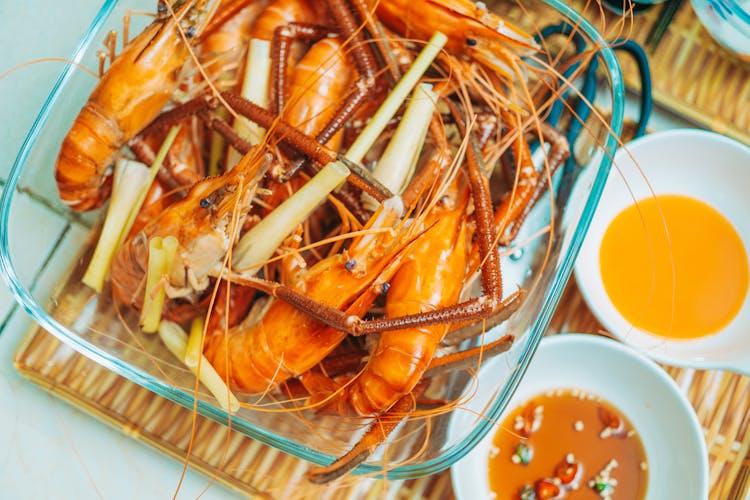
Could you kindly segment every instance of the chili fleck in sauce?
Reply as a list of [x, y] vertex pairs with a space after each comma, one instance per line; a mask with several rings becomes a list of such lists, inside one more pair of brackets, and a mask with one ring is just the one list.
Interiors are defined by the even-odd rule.
[[647, 490], [648, 470], [643, 444], [631, 424], [617, 409], [593, 394], [577, 390], [557, 390], [534, 398], [510, 413], [494, 437], [489, 459], [489, 480], [491, 490], [497, 500], [596, 499], [643, 499]]

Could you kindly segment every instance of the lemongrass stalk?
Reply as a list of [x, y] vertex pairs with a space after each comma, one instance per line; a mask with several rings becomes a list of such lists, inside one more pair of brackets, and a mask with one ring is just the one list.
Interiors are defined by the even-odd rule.
[[[265, 40], [255, 39], [251, 39], [249, 45], [247, 58], [241, 91], [241, 95], [245, 98], [258, 105], [265, 108], [268, 106], [268, 99], [271, 70], [271, 65], [270, 42]], [[258, 142], [263, 138], [265, 131], [263, 128], [252, 122], [245, 120], [250, 126], [251, 134], [247, 140]]]
[[[200, 381], [214, 396], [221, 407], [226, 411], [232, 414], [236, 413], [240, 407], [239, 401], [236, 397], [229, 389], [225, 382], [207, 359], [201, 355], [199, 363], [194, 367], [188, 366], [188, 369], [197, 376]], [[180, 360], [184, 360], [186, 355], [188, 339], [187, 335], [180, 326], [170, 321], [165, 320], [160, 323], [158, 331], [160, 337], [170, 352]]]
[[145, 184], [142, 188], [138, 198], [133, 205], [123, 226], [118, 242], [118, 247], [122, 245], [130, 231], [138, 215], [145, 200], [149, 190], [161, 167], [166, 156], [180, 129], [180, 126], [173, 126], [170, 130], [157, 153], [154, 161], [150, 167], [148, 177]]
[[365, 155], [376, 141], [391, 119], [422, 76], [426, 71], [447, 41], [447, 37], [440, 32], [435, 32], [413, 63], [389, 94], [344, 156], [354, 163], [360, 163]]
[[[216, 176], [221, 174], [223, 170], [222, 160], [227, 146], [226, 142], [223, 136], [215, 131], [211, 133], [209, 156], [207, 168], [207, 176]], [[227, 114], [225, 109], [221, 108], [216, 112], [219, 118], [225, 121]]]
[[165, 238], [155, 237], [149, 241], [149, 250], [145, 294], [140, 318], [143, 332], [152, 333], [157, 331], [161, 317], [165, 296], [165, 289], [162, 283], [163, 277], [168, 276], [176, 254], [178, 241], [175, 237], [171, 236]]
[[100, 235], [95, 249], [86, 271], [82, 279], [83, 283], [100, 293], [111, 261], [119, 245], [120, 236], [122, 232], [124, 222], [128, 217], [129, 212], [138, 199], [142, 188], [146, 184], [148, 177], [148, 167], [142, 163], [130, 160], [122, 159], [116, 162], [113, 176], [112, 194]]
[[196, 368], [198, 365], [200, 357], [202, 354], [202, 338], [205, 321], [201, 315], [192, 321], [185, 354], [184, 359], [184, 363], [191, 368]]
[[404, 190], [410, 178], [413, 174], [422, 151], [438, 97], [430, 84], [422, 83], [415, 88], [402, 120], [373, 171], [373, 175], [393, 192], [399, 194]]
[[327, 165], [300, 189], [275, 209], [242, 237], [234, 250], [232, 264], [234, 269], [238, 271], [245, 271], [256, 269], [270, 258], [283, 241], [293, 232], [295, 228], [307, 218], [317, 206], [325, 200], [328, 194], [344, 182], [350, 172], [341, 162], [332, 162]]
[[[240, 92], [244, 98], [264, 108], [268, 107], [268, 95], [271, 70], [270, 42], [265, 40], [251, 39], [249, 44], [243, 78], [243, 82]], [[234, 131], [254, 145], [261, 142], [265, 134], [265, 129], [243, 117], [238, 117], [233, 124]], [[233, 168], [239, 161], [242, 155], [233, 149], [228, 152], [227, 169]]]
[[[168, 236], [161, 241], [161, 247], [164, 254], [164, 261], [162, 269], [162, 279], [169, 281], [168, 280], [174, 264], [174, 260], [177, 255], [177, 248], [179, 243], [174, 236]], [[158, 304], [154, 304], [154, 311], [152, 314], [156, 317], [152, 320], [156, 325], [154, 331], [159, 327], [159, 321], [161, 321], [161, 313], [164, 306], [164, 301], [166, 294], [166, 290], [164, 286], [157, 287], [157, 294]]]
[[165, 276], [170, 275], [176, 256], [179, 244], [178, 239], [174, 236], [168, 236], [162, 239], [162, 247], [164, 251], [165, 259], [163, 272]]
[[[432, 84], [421, 83], [415, 89], [401, 121], [389, 143], [371, 174], [394, 194], [400, 194], [405, 188], [413, 174], [422, 151], [437, 100], [437, 96], [432, 90]], [[370, 196], [364, 193], [363, 198], [366, 207], [374, 210], [377, 206], [377, 202]]]
[[[146, 285], [140, 319], [143, 331], [149, 333], [153, 333], [158, 326], [158, 322], [154, 324], [152, 310], [159, 294], [155, 288], [160, 282], [163, 276], [164, 262], [164, 251], [162, 247], [163, 238], [159, 237], [153, 237], [149, 242], [149, 247], [147, 264]], [[152, 320], [148, 321], [149, 317]]]

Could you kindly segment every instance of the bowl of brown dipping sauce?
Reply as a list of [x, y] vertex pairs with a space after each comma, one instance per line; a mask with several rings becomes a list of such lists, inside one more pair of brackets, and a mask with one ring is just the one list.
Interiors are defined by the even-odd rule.
[[[683, 499], [705, 499], [708, 495], [708, 456], [700, 424], [692, 407], [671, 377], [655, 363], [633, 349], [616, 341], [592, 335], [560, 334], [543, 340], [507, 408], [484, 439], [451, 469], [455, 496], [460, 499], [534, 500], [553, 499]], [[502, 357], [484, 363], [479, 372], [479, 384], [469, 384], [467, 391], [490, 386], [486, 381], [506, 377], [510, 370]], [[472, 408], [471, 398], [469, 403], [454, 413], [450, 429], [457, 429], [485, 416], [482, 408]]]

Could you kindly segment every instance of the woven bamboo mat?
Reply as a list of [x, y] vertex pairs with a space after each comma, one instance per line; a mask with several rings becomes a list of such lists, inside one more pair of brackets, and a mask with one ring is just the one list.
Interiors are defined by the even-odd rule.
[[[63, 399], [120, 429], [132, 438], [140, 440], [182, 461], [186, 460], [193, 419], [193, 413], [111, 372], [76, 352], [38, 327], [33, 327], [16, 354], [16, 367], [22, 374]], [[413, 498], [444, 499], [453, 497], [449, 472], [410, 481], [387, 481], [351, 477], [329, 489], [307, 485], [305, 478], [307, 463], [256, 442], [222, 425], [198, 416], [193, 447], [189, 459], [192, 467], [237, 491], [252, 496], [275, 498], [307, 497], [336, 499], [355, 498]], [[709, 452], [711, 496], [715, 500], [740, 499], [750, 483], [750, 379], [730, 373], [666, 367], [690, 399], [704, 428]], [[551, 324], [550, 334], [565, 331], [600, 333], [601, 328], [571, 281]]]
[[[653, 81], [653, 94], [655, 102], [698, 124], [741, 141], [750, 145], [750, 62], [744, 61], [718, 44], [703, 27], [689, 4], [686, 0], [675, 16], [657, 49], [648, 55]], [[651, 9], [647, 13], [623, 20], [599, 7], [594, 0], [570, 0], [565, 3], [583, 14], [603, 35], [608, 42], [621, 38], [630, 38], [645, 47], [645, 41], [659, 14], [660, 6]], [[545, 16], [551, 15], [549, 11], [539, 12], [529, 15], [513, 2], [503, 2], [495, 7], [506, 17], [529, 31], [545, 25]], [[640, 83], [636, 65], [628, 56], [620, 59], [627, 86], [639, 91]]]

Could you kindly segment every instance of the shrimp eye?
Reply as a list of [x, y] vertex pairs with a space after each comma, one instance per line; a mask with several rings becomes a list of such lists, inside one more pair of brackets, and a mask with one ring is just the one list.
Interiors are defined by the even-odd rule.
[[345, 263], [345, 267], [348, 271], [352, 271], [356, 266], [356, 260], [354, 259], [350, 259]]
[[478, 43], [477, 39], [469, 37], [467, 38], [466, 39], [466, 44], [469, 46], [476, 46]]
[[391, 284], [386, 282], [381, 285], [380, 290], [381, 295], [386, 295], [389, 290], [391, 285], [389, 285]]
[[160, 1], [157, 6], [157, 13], [160, 14], [164, 14], [168, 11], [167, 6], [165, 2], [162, 2]]
[[200, 207], [204, 209], [208, 209], [211, 205], [211, 203], [209, 199], [207, 198], [202, 198], [199, 203], [200, 203]]
[[196, 32], [196, 30], [194, 26], [189, 26], [187, 30], [186, 31], [186, 35], [188, 38], [192, 38], [195, 36]]

